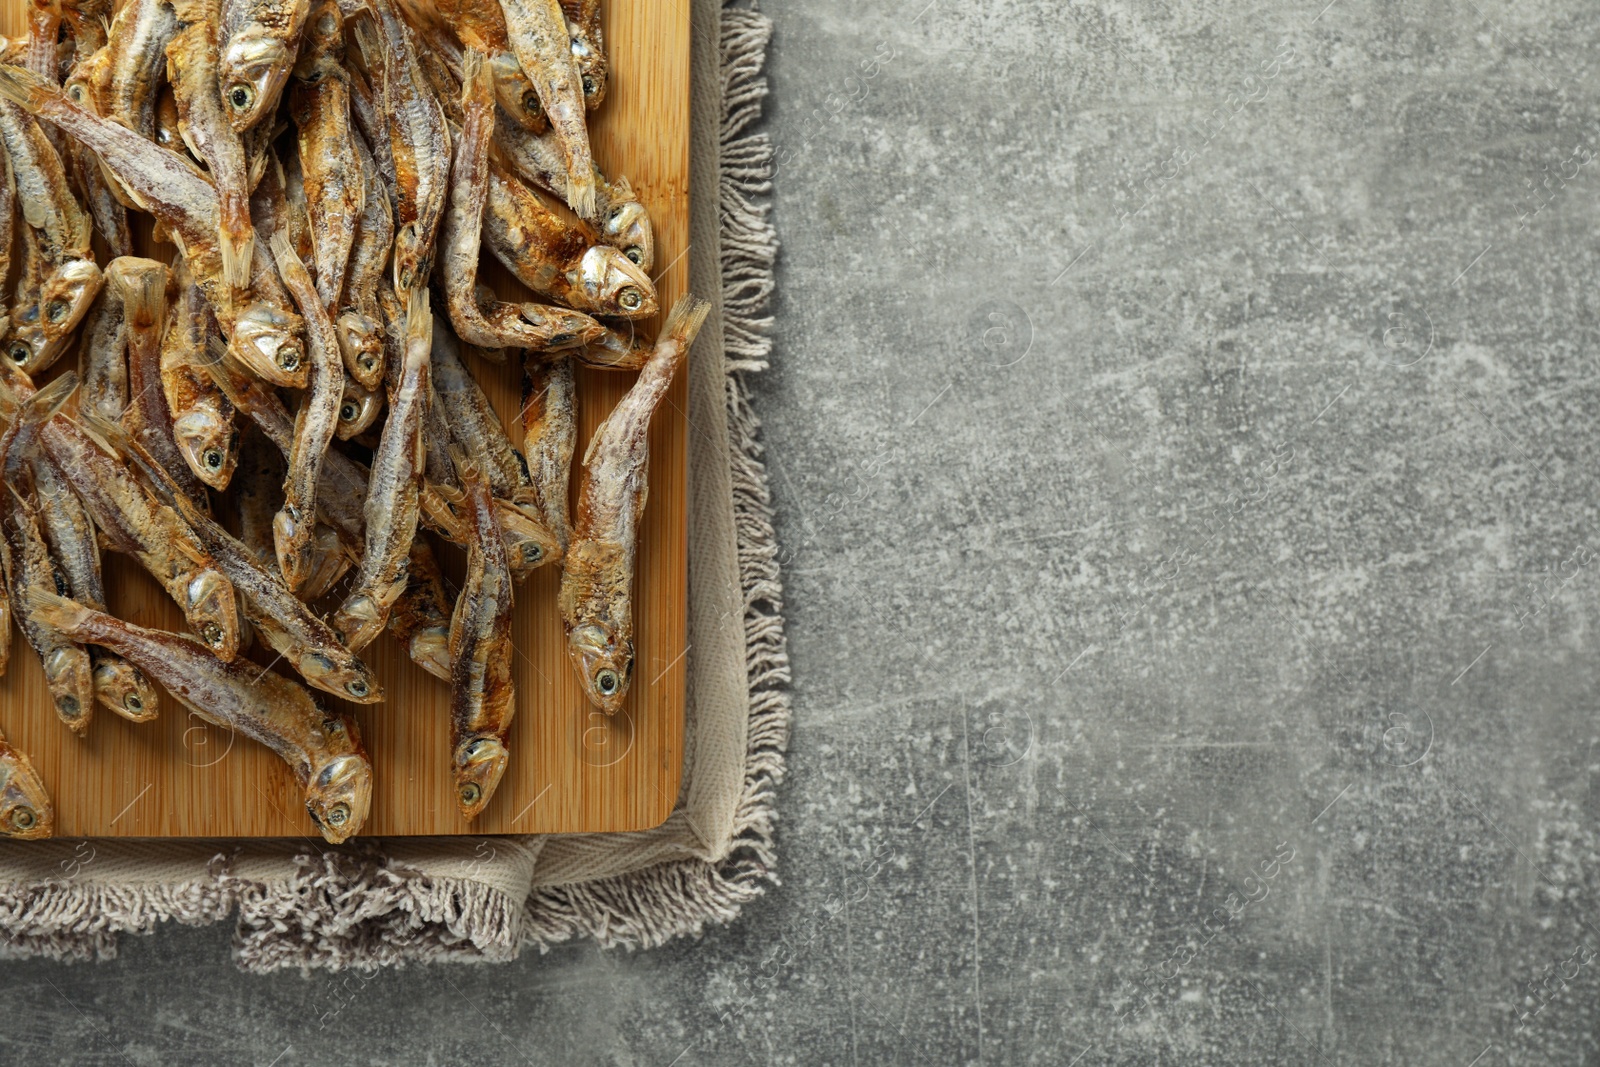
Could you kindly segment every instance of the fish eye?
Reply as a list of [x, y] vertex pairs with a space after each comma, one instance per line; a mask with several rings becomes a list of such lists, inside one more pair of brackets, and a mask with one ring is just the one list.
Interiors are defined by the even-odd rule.
[[53, 322], [59, 322], [66, 318], [70, 308], [67, 302], [58, 300], [47, 302], [45, 310], [47, 317]]
[[10, 820], [13, 827], [19, 831], [26, 831], [32, 829], [37, 824], [37, 815], [30, 807], [20, 806], [13, 810]]
[[347, 422], [355, 420], [359, 413], [359, 409], [355, 403], [346, 401], [341, 407], [339, 414], [340, 419]]
[[76, 717], [79, 713], [81, 709], [79, 700], [74, 696], [68, 695], [64, 695], [57, 702], [60, 710], [69, 717]]
[[346, 687], [348, 692], [353, 696], [359, 698], [363, 698], [369, 694], [370, 688], [367, 682], [358, 678], [349, 682]]
[[84, 86], [81, 84], [73, 84], [67, 89], [67, 94], [72, 101], [81, 104], [84, 99]]
[[326, 819], [329, 824], [336, 827], [343, 825], [350, 818], [350, 810], [347, 804], [341, 802], [331, 807], [326, 814]]
[[205, 466], [210, 470], [215, 471], [220, 469], [223, 464], [223, 456], [220, 450], [213, 448], [204, 450], [202, 456], [202, 460]]
[[540, 561], [543, 555], [541, 547], [535, 544], [529, 544], [525, 550], [525, 554], [530, 563], [536, 563]]
[[32, 353], [30, 349], [24, 342], [17, 342], [10, 347], [8, 351], [8, 356], [14, 363], [21, 364], [26, 363]]
[[616, 693], [620, 687], [620, 678], [616, 671], [606, 668], [598, 672], [595, 677], [596, 688], [604, 696], [610, 696]]
[[130, 693], [125, 696], [123, 703], [125, 708], [130, 711], [136, 713], [142, 712], [144, 708], [144, 704], [141, 698], [136, 694]]
[[275, 361], [280, 368], [286, 371], [293, 371], [297, 369], [300, 363], [300, 354], [294, 346], [286, 345], [277, 350]]
[[459, 792], [460, 799], [464, 804], [471, 805], [477, 803], [482, 795], [482, 789], [477, 783], [469, 782], [462, 785]]
[[215, 623], [207, 623], [202, 629], [201, 636], [208, 645], [219, 648], [224, 642], [224, 635], [220, 627]]
[[630, 286], [621, 290], [618, 296], [618, 301], [621, 307], [630, 311], [639, 309], [643, 304], [643, 295], [637, 287]]
[[641, 248], [637, 246], [631, 246], [624, 250], [624, 254], [628, 260], [636, 265], [642, 265], [644, 256]]
[[582, 87], [585, 96], [594, 96], [598, 89], [598, 84], [592, 76], [586, 75], [582, 79]]
[[229, 90], [228, 97], [230, 104], [236, 109], [242, 111], [248, 109], [255, 99], [255, 90], [247, 84], [237, 84]]
[[542, 106], [536, 92], [528, 91], [522, 99], [522, 107], [531, 115], [536, 115], [540, 113]]

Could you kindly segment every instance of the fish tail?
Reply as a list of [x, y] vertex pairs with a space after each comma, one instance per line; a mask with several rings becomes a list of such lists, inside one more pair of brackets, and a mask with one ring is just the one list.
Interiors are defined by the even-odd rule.
[[481, 76], [488, 72], [488, 67], [481, 52], [475, 48], [468, 48], [463, 53], [461, 63], [461, 81], [463, 85], [463, 99], [470, 95], [472, 83]]
[[219, 246], [225, 283], [236, 289], [245, 289], [249, 286], [256, 235], [248, 217], [248, 208], [246, 200], [242, 228], [235, 211], [224, 211], [224, 224], [221, 228]]
[[409, 358], [410, 349], [413, 344], [420, 346], [422, 352], [431, 353], [433, 333], [433, 318], [431, 314], [429, 293], [426, 287], [420, 287], [410, 291], [407, 305], [406, 322], [407, 353]]
[[79, 382], [77, 372], [69, 370], [39, 390], [25, 402], [29, 410], [38, 415], [37, 421], [42, 424], [54, 418], [68, 402], [78, 387]]
[[685, 350], [691, 345], [704, 324], [711, 309], [710, 301], [686, 293], [673, 306], [662, 328], [663, 337], [671, 339]]
[[588, 222], [593, 222], [597, 216], [598, 189], [593, 169], [578, 168], [578, 172], [569, 175], [568, 190], [567, 196], [569, 205], [578, 216]]
[[42, 624], [69, 637], [75, 637], [92, 625], [96, 612], [80, 604], [37, 586], [32, 586], [24, 593], [24, 606], [26, 611]]
[[305, 273], [305, 267], [283, 227], [272, 232], [269, 242], [272, 253], [279, 267], [280, 274], [295, 272]]
[[141, 268], [113, 272], [112, 284], [125, 305], [125, 317], [130, 327], [136, 328], [145, 325], [160, 329], [166, 320], [166, 293], [170, 272], [164, 265], [152, 264]]
[[22, 67], [10, 65], [0, 65], [0, 97], [35, 114], [59, 94], [34, 73]]

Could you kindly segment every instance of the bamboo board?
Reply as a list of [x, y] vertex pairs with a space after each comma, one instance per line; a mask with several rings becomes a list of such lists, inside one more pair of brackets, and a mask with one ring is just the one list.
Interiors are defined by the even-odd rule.
[[[555, 604], [559, 573], [543, 567], [518, 589], [514, 628], [519, 712], [509, 735], [512, 763], [486, 812], [469, 825], [457, 811], [448, 771], [448, 687], [412, 664], [387, 634], [362, 653], [386, 687], [387, 702], [354, 710], [375, 768], [374, 806], [361, 836], [623, 831], [649, 828], [666, 820], [678, 792], [682, 763], [687, 627], [687, 375], [681, 372], [651, 427], [650, 497], [642, 527], [636, 585], [636, 670], [626, 708], [610, 720], [589, 706], [565, 657], [562, 628]], [[97, 707], [87, 738], [77, 739], [58, 721], [49, 703], [37, 659], [18, 634], [0, 690], [0, 729], [31, 757], [55, 801], [58, 836], [173, 837], [317, 837], [289, 768], [263, 747], [205, 723], [164, 693], [160, 720], [139, 727]], [[650, 212], [655, 226], [661, 307], [666, 310], [688, 287], [689, 5], [659, 0], [607, 0], [605, 36], [613, 67], [608, 99], [590, 121], [595, 156], [609, 176], [626, 175]], [[182, 615], [156, 584], [129, 559], [106, 554], [107, 588], [113, 612], [140, 625], [182, 630]], [[580, 457], [592, 432], [630, 385], [635, 375], [585, 371], [579, 373]], [[515, 359], [500, 367], [469, 356], [468, 361], [519, 447], [520, 367]], [[0, 0], [0, 33], [24, 34], [26, 0]], [[509, 299], [529, 298], [508, 273], [489, 259], [483, 277]], [[441, 553], [448, 582], [458, 582], [464, 565], [459, 551]], [[145, 243], [143, 253], [167, 260], [173, 249]]]

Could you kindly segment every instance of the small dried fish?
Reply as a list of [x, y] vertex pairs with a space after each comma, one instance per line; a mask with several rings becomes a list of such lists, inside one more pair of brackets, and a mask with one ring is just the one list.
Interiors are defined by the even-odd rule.
[[18, 207], [37, 241], [40, 258], [39, 325], [47, 339], [56, 340], [78, 325], [101, 285], [101, 274], [91, 248], [92, 220], [73, 196], [62, 160], [37, 121], [21, 107], [0, 103], [0, 137], [9, 156]]
[[27, 603], [29, 613], [77, 639], [110, 648], [137, 665], [179, 701], [211, 724], [238, 732], [271, 748], [288, 764], [303, 789], [308, 813], [327, 841], [337, 845], [357, 833], [370, 811], [372, 771], [354, 718], [322, 710], [304, 686], [249, 662], [223, 663], [190, 637], [135, 626], [43, 591], [34, 590]]
[[345, 55], [342, 18], [336, 0], [320, 0], [312, 14], [304, 45], [294, 71], [296, 80], [290, 92], [290, 110], [298, 131], [298, 153], [303, 168], [314, 256], [313, 260], [318, 294], [329, 310], [339, 306], [349, 259], [366, 201], [365, 179], [349, 112], [349, 78], [344, 69]]
[[426, 284], [431, 273], [436, 234], [444, 211], [451, 154], [451, 141], [441, 106], [420, 70], [410, 32], [387, 0], [368, 0], [378, 28], [366, 19], [355, 22], [356, 40], [375, 81], [373, 86], [387, 124], [389, 147], [394, 162], [395, 221], [394, 284], [401, 297]]
[[234, 424], [235, 408], [205, 370], [209, 313], [204, 298], [180, 262], [174, 276], [179, 290], [161, 346], [159, 361], [162, 389], [172, 420], [172, 430], [178, 452], [197, 479], [212, 489], [225, 490], [230, 482], [238, 460], [238, 434]]
[[567, 19], [573, 57], [578, 69], [586, 107], [592, 111], [604, 101], [609, 84], [609, 65], [603, 42], [600, 0], [561, 0], [561, 6]]
[[458, 806], [469, 821], [484, 811], [510, 762], [506, 737], [516, 710], [516, 693], [511, 669], [513, 652], [511, 621], [514, 596], [512, 578], [488, 479], [477, 463], [462, 453], [455, 457], [465, 494], [473, 535], [468, 547], [467, 573], [451, 619], [448, 648], [451, 662], [451, 737], [453, 774]]
[[501, 0], [511, 47], [534, 86], [552, 128], [562, 148], [568, 176], [568, 203], [583, 220], [596, 221], [596, 201], [593, 163], [587, 129], [582, 81], [573, 54], [566, 19], [557, 0]]
[[425, 537], [417, 536], [412, 546], [405, 590], [392, 609], [387, 626], [389, 632], [406, 650], [412, 661], [429, 673], [448, 683], [451, 679], [451, 662], [449, 648], [450, 622], [449, 600], [445, 593], [442, 575], [434, 553]]
[[[597, 168], [595, 172], [596, 190], [596, 214], [599, 241], [622, 250], [629, 260], [648, 273], [655, 264], [654, 231], [649, 215], [625, 177], [609, 182]], [[523, 179], [566, 201], [568, 189], [563, 155], [553, 136], [509, 127], [502, 123], [498, 128], [492, 156]]]
[[311, 576], [317, 489], [319, 484], [322, 462], [337, 429], [343, 393], [344, 373], [334, 328], [312, 280], [282, 231], [271, 236], [272, 250], [281, 275], [306, 319], [310, 368], [307, 390], [298, 409], [285, 487], [285, 502], [274, 523], [277, 559], [289, 589], [300, 590]]
[[[208, 564], [203, 551], [172, 510], [154, 503], [126, 468], [72, 422], [59, 415], [45, 424], [39, 434], [49, 461], [80, 497], [106, 547], [134, 557], [163, 587], [184, 612], [189, 624], [218, 656], [229, 661], [238, 653], [240, 635], [237, 606], [231, 585]], [[21, 401], [35, 393], [26, 375], [0, 364], [0, 382]]]
[[256, 428], [244, 435], [239, 466], [233, 481], [235, 503], [239, 519], [239, 539], [264, 566], [277, 567], [272, 522], [282, 502], [282, 486], [286, 466], [282, 453]]
[[191, 469], [183, 451], [179, 447], [164, 394], [161, 359], [164, 328], [167, 321], [167, 291], [173, 277], [164, 263], [127, 256], [108, 265], [107, 273], [111, 288], [122, 298], [128, 341], [127, 355], [130, 404], [121, 421], [135, 439], [174, 471], [192, 500], [205, 501], [205, 485]]
[[425, 461], [422, 439], [423, 414], [430, 396], [430, 359], [432, 324], [426, 289], [412, 291], [406, 318], [406, 352], [397, 385], [390, 398], [390, 410], [373, 464], [365, 506], [366, 546], [352, 591], [334, 616], [333, 625], [349, 649], [359, 652], [382, 631], [392, 606], [405, 588], [405, 573], [419, 518], [419, 497]]
[[[318, 515], [339, 531], [341, 540], [352, 554], [359, 556], [364, 542], [365, 521], [362, 509], [367, 492], [368, 474], [362, 466], [339, 451], [330, 449], [322, 459], [322, 480], [317, 490]], [[276, 394], [230, 357], [224, 355], [218, 361], [208, 365], [207, 370], [234, 406], [249, 417], [287, 460], [294, 447], [294, 420]]]
[[178, 20], [172, 8], [161, 0], [122, 0], [109, 27], [104, 88], [96, 91], [96, 111], [148, 141], [156, 134], [155, 118], [157, 91], [165, 71], [167, 46], [178, 31]]
[[648, 431], [652, 418], [709, 311], [709, 303], [685, 296], [673, 308], [663, 328], [663, 335], [636, 382], [596, 432], [586, 452], [575, 529], [564, 560], [559, 606], [566, 630], [568, 655], [590, 700], [609, 715], [620, 710], [634, 671], [632, 588], [639, 522], [648, 492]]
[[[375, 162], [378, 182], [388, 201], [391, 224], [398, 205], [395, 193], [393, 176], [395, 172], [394, 160], [388, 135], [388, 126], [381, 109], [381, 102], [371, 83], [360, 69], [348, 69], [351, 93], [350, 104], [351, 112], [368, 153]], [[370, 172], [367, 177], [369, 184], [374, 177]]]
[[251, 219], [249, 171], [243, 143], [218, 95], [219, 73], [218, 42], [223, 0], [169, 0], [179, 20], [178, 31], [166, 48], [167, 73], [174, 92], [182, 138], [194, 155], [205, 163], [218, 197], [219, 223], [219, 248], [224, 282], [236, 288], [248, 287], [255, 237]]
[[131, 230], [125, 206], [120, 201], [92, 152], [76, 139], [68, 138], [66, 164], [73, 183], [83, 193], [85, 206], [91, 217], [94, 228], [106, 243], [112, 257], [131, 255], [133, 250]]
[[564, 557], [571, 539], [569, 511], [569, 480], [577, 436], [577, 411], [573, 364], [570, 358], [546, 361], [526, 360], [524, 364], [522, 420], [524, 431], [522, 454], [528, 468], [534, 509], [558, 542], [558, 559]]
[[382, 314], [377, 295], [393, 241], [393, 223], [386, 185], [378, 176], [375, 163], [361, 138], [353, 138], [363, 175], [364, 203], [357, 224], [342, 299], [335, 323], [342, 356], [349, 375], [366, 390], [376, 390], [384, 375], [384, 342], [382, 332]]
[[310, 0], [222, 0], [220, 32], [221, 50], [218, 73], [221, 97], [234, 130], [241, 132], [251, 129], [274, 111], [295, 60], [310, 9]]
[[239, 290], [224, 284], [219, 243], [220, 222], [217, 195], [210, 182], [182, 157], [82, 108], [22, 70], [0, 67], [0, 95], [47, 119], [94, 150], [140, 204], [168, 227], [194, 278], [207, 297], [236, 357], [275, 385], [303, 388], [307, 371], [299, 338], [301, 319], [288, 309], [288, 298], [264, 248], [256, 241], [249, 289]]
[[[4, 531], [5, 567], [10, 601], [22, 605], [30, 589], [66, 590], [65, 578], [56, 571], [46, 540], [35, 494], [31, 458], [37, 446], [40, 428], [70, 396], [77, 383], [74, 376], [68, 374], [15, 408], [11, 426], [0, 440], [0, 462], [5, 488], [0, 505], [0, 524]], [[85, 648], [52, 626], [24, 611], [17, 616], [25, 639], [38, 655], [57, 716], [76, 734], [83, 737], [90, 725], [95, 702], [91, 661]]]
[[[527, 129], [543, 132], [550, 126], [536, 91], [511, 48], [504, 15], [498, 0], [446, 0], [438, 5], [409, 0], [406, 11], [418, 22], [431, 16], [431, 26], [449, 29], [466, 49], [474, 49], [484, 54], [491, 72], [495, 97], [513, 121]], [[429, 42], [450, 67], [457, 81], [462, 81], [460, 53], [453, 53], [444, 39], [436, 36]]]
[[128, 404], [126, 345], [126, 329], [123, 302], [115, 293], [103, 288], [94, 301], [85, 319], [79, 355], [81, 385], [80, 404], [105, 417], [117, 419]]
[[129, 437], [118, 438], [115, 426], [95, 427], [109, 433], [112, 443], [139, 467], [163, 498], [175, 507], [226, 578], [244, 598], [246, 615], [258, 634], [313, 686], [358, 703], [375, 703], [383, 700], [383, 690], [365, 664], [341, 645], [334, 631], [289, 590], [275, 573], [258, 561], [248, 547], [188, 502], [164, 466]]
[[488, 151], [494, 127], [495, 110], [487, 68], [477, 50], [469, 50], [464, 59], [463, 125], [457, 137], [449, 204], [441, 234], [442, 283], [452, 324], [467, 342], [491, 348], [517, 347], [544, 350], [585, 344], [600, 337], [604, 328], [586, 314], [562, 308], [479, 300], [477, 289], [480, 236], [489, 187]]
[[20, 251], [18, 275], [6, 339], [7, 356], [17, 368], [29, 374], [40, 374], [49, 369], [66, 349], [68, 337], [64, 335], [51, 340], [44, 332], [40, 316], [40, 296], [45, 269], [38, 232], [24, 225], [16, 237]]
[[12, 745], [0, 733], [0, 837], [20, 841], [46, 839], [54, 834], [54, 811], [50, 796], [26, 754]]
[[462, 361], [461, 348], [445, 323], [436, 316], [433, 331], [431, 375], [437, 402], [441, 408], [450, 436], [472, 453], [485, 469], [495, 498], [521, 502], [532, 498], [527, 468], [508, 437], [487, 396]]
[[[70, 486], [42, 455], [35, 457], [32, 468], [41, 523], [53, 559], [72, 599], [98, 610], [106, 610], [100, 552], [92, 521]], [[95, 697], [103, 707], [137, 724], [156, 719], [160, 701], [154, 688], [137, 668], [113, 654], [97, 647], [89, 647]]]
[[539, 194], [491, 161], [489, 192], [483, 219], [483, 240], [497, 259], [534, 292], [550, 297], [560, 304], [593, 314], [635, 319], [648, 317], [660, 310], [655, 286], [643, 269], [616, 248], [600, 243], [589, 227], [564, 220]]

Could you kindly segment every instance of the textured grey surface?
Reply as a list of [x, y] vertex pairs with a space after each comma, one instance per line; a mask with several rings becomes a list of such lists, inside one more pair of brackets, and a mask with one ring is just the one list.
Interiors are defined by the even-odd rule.
[[0, 1061], [17, 1063], [1128, 1064], [1585, 1064], [1600, 1052], [1600, 794], [1595, 793], [1597, 386], [1598, 9], [1584, 0], [1101, 4], [1024, 0], [811, 0], [777, 5], [769, 126], [781, 150], [775, 213], [783, 239], [774, 370], [757, 384], [785, 550], [796, 718], [780, 835], [785, 881], [732, 928], [646, 955], [570, 947], [499, 969], [448, 968], [347, 978], [236, 975], [220, 928], [125, 940], [122, 959], [104, 966], [5, 965]]

